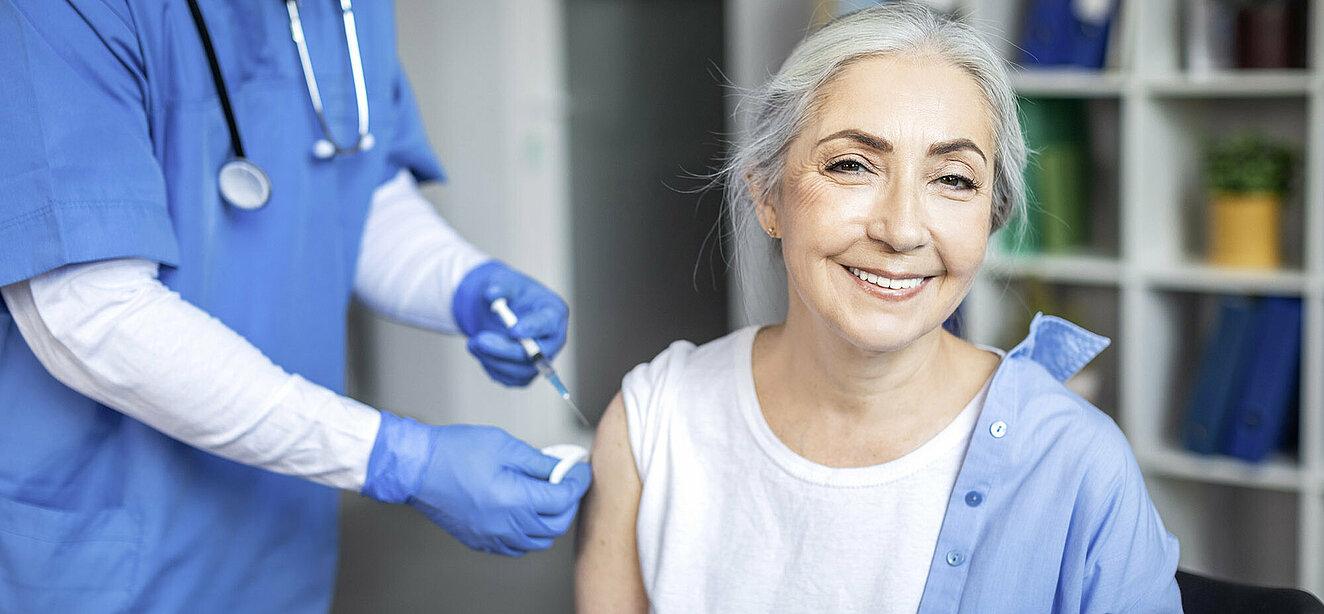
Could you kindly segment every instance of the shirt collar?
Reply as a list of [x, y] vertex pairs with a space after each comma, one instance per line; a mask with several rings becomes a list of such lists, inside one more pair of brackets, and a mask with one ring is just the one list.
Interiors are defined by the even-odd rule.
[[1037, 313], [1030, 325], [1028, 336], [1008, 353], [1008, 358], [1025, 357], [1041, 365], [1058, 381], [1065, 381], [1087, 364], [1111, 343], [1109, 339], [1086, 330], [1064, 319]]

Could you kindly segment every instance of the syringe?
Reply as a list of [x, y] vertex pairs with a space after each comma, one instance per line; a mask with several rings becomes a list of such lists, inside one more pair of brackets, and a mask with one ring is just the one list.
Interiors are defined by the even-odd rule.
[[[528, 356], [534, 363], [539, 373], [547, 379], [574, 412], [578, 419], [585, 427], [589, 428], [590, 424], [571, 399], [568, 391], [535, 341], [528, 338], [519, 338], [518, 340]], [[510, 310], [505, 298], [499, 298], [492, 302], [491, 308], [508, 328], [515, 326], [518, 320], [514, 313]]]

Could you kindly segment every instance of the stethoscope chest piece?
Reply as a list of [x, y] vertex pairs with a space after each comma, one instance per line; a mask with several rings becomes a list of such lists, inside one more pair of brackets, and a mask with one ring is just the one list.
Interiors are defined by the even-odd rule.
[[[188, 0], [189, 9], [206, 55], [214, 85], [226, 122], [234, 154], [220, 169], [218, 175], [218, 188], [224, 200], [239, 209], [254, 210], [263, 207], [270, 199], [272, 188], [271, 179], [258, 165], [246, 158], [237, 123], [210, 35], [196, 0]], [[327, 161], [335, 156], [370, 150], [374, 144], [374, 137], [369, 131], [369, 113], [356, 27], [353, 16], [351, 0], [340, 0], [353, 79], [358, 118], [358, 132], [356, 141], [348, 146], [339, 145], [331, 136], [330, 126], [325, 116], [319, 91], [307, 49], [296, 0], [285, 0], [289, 15], [291, 36], [297, 48], [303, 73], [315, 114], [325, 137], [316, 141], [313, 150], [314, 158]]]
[[257, 210], [269, 202], [272, 191], [272, 183], [266, 173], [256, 164], [244, 158], [236, 157], [223, 164], [218, 175], [218, 187], [223, 198], [233, 206], [246, 210]]

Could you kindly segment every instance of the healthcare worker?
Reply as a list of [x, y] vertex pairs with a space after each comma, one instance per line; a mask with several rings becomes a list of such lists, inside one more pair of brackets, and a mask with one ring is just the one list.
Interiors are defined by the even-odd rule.
[[[396, 54], [391, 3], [339, 0], [0, 0], [0, 462], [0, 612], [326, 612], [336, 569], [338, 488], [413, 506], [471, 548], [510, 555], [546, 548], [568, 528], [590, 477], [581, 463], [558, 485], [547, 481], [556, 461], [496, 428], [428, 425], [377, 411], [339, 394], [343, 387], [346, 309], [351, 297], [404, 322], [467, 334], [469, 348], [493, 378], [510, 385], [527, 384], [536, 372], [513, 337], [532, 337], [549, 356], [563, 346], [568, 309], [557, 295], [457, 238], [421, 197], [415, 182], [442, 179]], [[508, 331], [489, 310], [490, 301], [504, 296], [521, 322]]]

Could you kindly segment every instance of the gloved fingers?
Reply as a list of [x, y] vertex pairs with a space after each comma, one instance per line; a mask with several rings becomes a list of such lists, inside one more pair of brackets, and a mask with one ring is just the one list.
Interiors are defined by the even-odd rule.
[[554, 517], [545, 517], [527, 510], [517, 515], [515, 519], [517, 526], [522, 533], [530, 538], [555, 538], [565, 533], [564, 529], [558, 531], [550, 522]]
[[472, 352], [482, 352], [489, 355], [511, 361], [528, 363], [527, 353], [517, 339], [528, 338], [535, 341], [544, 355], [551, 359], [564, 347], [566, 337], [565, 316], [558, 316], [553, 310], [541, 309], [522, 316], [514, 327], [497, 331], [483, 331], [471, 337], [469, 347]]
[[515, 537], [504, 536], [497, 538], [504, 543], [508, 549], [520, 553], [512, 556], [520, 557], [531, 551], [539, 551], [549, 549], [553, 542], [553, 538]]
[[508, 303], [514, 303], [520, 300], [530, 288], [541, 286], [531, 278], [511, 268], [503, 266], [492, 273], [488, 278], [482, 294], [485, 301], [489, 304], [499, 298], [505, 298]]
[[452, 525], [437, 508], [421, 500], [411, 500], [410, 504], [424, 514], [429, 520], [449, 533], [459, 541], [471, 549], [487, 553], [515, 557], [524, 555], [523, 549], [512, 548], [500, 540], [500, 536], [482, 536], [465, 530], [457, 531], [452, 530]]
[[550, 360], [555, 358], [563, 348], [566, 342], [566, 332], [565, 328], [561, 328], [554, 334], [548, 337], [534, 338], [546, 357]]
[[554, 543], [554, 537], [539, 537], [531, 540], [533, 545], [529, 550], [532, 551], [543, 551], [551, 548]]
[[[468, 349], [480, 362], [489, 375], [495, 380], [509, 386], [525, 386], [537, 376], [537, 370], [525, 355], [521, 347], [497, 333], [491, 332], [483, 332], [470, 338], [467, 345]], [[517, 358], [508, 358], [518, 352]], [[515, 352], [510, 351], [513, 346]]]
[[527, 549], [522, 549], [514, 548], [504, 542], [500, 535], [490, 540], [490, 542], [476, 549], [491, 554], [497, 554], [517, 558], [521, 557], [525, 554]]
[[518, 322], [508, 330], [513, 338], [531, 338], [537, 340], [551, 338], [557, 335], [563, 325], [564, 319], [547, 309], [540, 308], [520, 316]]
[[537, 292], [529, 292], [525, 300], [510, 305], [511, 310], [515, 313], [519, 321], [512, 330], [522, 337], [535, 337], [547, 336], [556, 329], [563, 328], [569, 316], [568, 306], [560, 297], [546, 289], [539, 288]]
[[526, 510], [512, 510], [513, 513], [506, 517], [506, 530], [500, 532], [493, 537], [508, 549], [522, 554], [532, 550], [543, 550], [550, 544], [544, 545], [547, 538], [531, 535], [524, 527], [528, 524], [522, 520], [529, 515]]
[[564, 344], [565, 340], [568, 314], [563, 310], [552, 309], [547, 304], [520, 317], [516, 325], [510, 329], [510, 334], [515, 338], [530, 338], [535, 340], [545, 355], [550, 357], [556, 354]]
[[520, 387], [528, 385], [537, 375], [537, 370], [528, 365], [517, 365], [493, 360], [481, 361], [484, 369], [492, 379], [507, 386]]
[[471, 337], [466, 344], [470, 352], [482, 358], [490, 358], [515, 363], [531, 364], [529, 357], [523, 348], [518, 342], [507, 336], [493, 331], [483, 331]]
[[579, 509], [579, 505], [575, 505], [557, 515], [544, 515], [540, 516], [547, 529], [553, 532], [556, 537], [562, 535], [567, 531], [573, 523]]
[[571, 491], [570, 495], [573, 500], [577, 502], [585, 494], [592, 482], [592, 472], [590, 464], [586, 462], [579, 462], [574, 465], [566, 473], [559, 485], [569, 487]]
[[506, 462], [508, 467], [516, 470], [524, 476], [515, 475], [515, 479], [528, 478], [523, 480], [526, 489], [548, 484], [547, 481], [560, 459], [546, 455], [524, 442], [516, 439], [507, 449]]
[[575, 507], [587, 490], [592, 478], [588, 463], [577, 463], [565, 476], [559, 484], [542, 481], [531, 483], [527, 489], [534, 508], [541, 516], [558, 515]]

